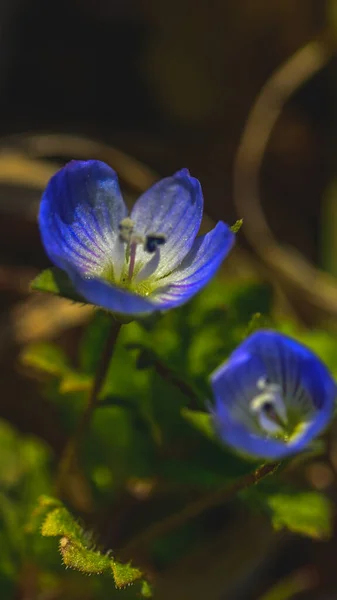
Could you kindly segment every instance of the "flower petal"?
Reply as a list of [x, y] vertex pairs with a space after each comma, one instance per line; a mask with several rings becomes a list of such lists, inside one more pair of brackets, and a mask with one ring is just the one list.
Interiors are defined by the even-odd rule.
[[82, 277], [77, 271], [71, 271], [69, 275], [76, 289], [81, 296], [88, 301], [93, 304], [119, 314], [132, 315], [146, 314], [158, 310], [158, 307], [147, 299], [139, 295], [134, 294], [125, 289], [112, 285], [100, 279], [94, 278], [88, 278]]
[[[213, 414], [219, 436], [230, 445], [241, 451], [260, 458], [275, 459], [300, 451], [317, 435], [321, 432], [331, 419], [337, 392], [336, 384], [325, 365], [308, 349], [291, 338], [276, 332], [266, 330], [257, 332], [248, 337], [230, 357], [231, 358], [210, 377], [215, 399]], [[250, 403], [257, 393], [257, 383], [262, 377], [280, 385], [286, 406], [290, 409], [295, 408], [303, 417], [299, 431], [288, 442], [271, 438], [256, 427], [250, 407]]]
[[71, 161], [51, 178], [42, 197], [39, 216], [39, 224], [43, 243], [50, 259], [59, 267], [68, 270], [74, 268], [83, 274], [94, 273], [99, 273], [112, 258], [113, 247], [118, 235], [118, 226], [121, 220], [126, 216], [127, 212], [120, 190], [116, 173], [105, 163], [95, 160], [88, 161]]
[[[198, 180], [190, 176], [187, 169], [183, 169], [171, 177], [166, 178], [156, 183], [138, 199], [131, 213], [131, 218], [135, 223], [135, 228], [139, 234], [144, 235], [151, 233], [158, 233], [166, 235], [166, 241], [161, 250], [161, 262], [156, 272], [159, 277], [169, 274], [175, 267], [179, 265], [192, 246], [201, 224], [203, 208], [203, 197], [201, 187]], [[139, 248], [137, 252], [137, 262], [144, 265], [149, 259], [149, 255]]]
[[158, 281], [158, 288], [153, 294], [153, 299], [160, 304], [163, 309], [177, 306], [185, 302], [204, 287], [213, 276], [231, 249], [234, 243], [235, 237], [229, 226], [222, 222], [219, 222], [214, 229], [204, 235], [197, 238], [194, 243], [192, 248], [179, 267], [173, 271], [170, 275]]

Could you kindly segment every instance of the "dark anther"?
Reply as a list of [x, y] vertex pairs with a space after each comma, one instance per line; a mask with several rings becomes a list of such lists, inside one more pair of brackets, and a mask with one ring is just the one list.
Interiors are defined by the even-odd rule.
[[274, 412], [274, 406], [272, 402], [268, 402], [268, 401], [263, 404], [263, 409], [267, 414], [270, 413]]
[[144, 246], [145, 251], [150, 252], [148, 253], [153, 253], [156, 251], [157, 247], [164, 244], [166, 240], [166, 236], [162, 234], [147, 234]]

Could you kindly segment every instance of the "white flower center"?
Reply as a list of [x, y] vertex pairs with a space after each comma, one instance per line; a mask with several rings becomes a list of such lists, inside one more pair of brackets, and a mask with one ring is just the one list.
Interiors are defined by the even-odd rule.
[[279, 434], [284, 433], [288, 422], [287, 411], [281, 391], [280, 385], [271, 383], [268, 382], [267, 378], [263, 377], [257, 381], [257, 387], [261, 392], [254, 397], [250, 404], [250, 409], [256, 416], [260, 427], [269, 434]]
[[141, 269], [142, 279], [146, 279], [152, 275], [158, 266], [160, 255], [159, 247], [166, 242], [166, 235], [159, 233], [150, 233], [144, 236], [139, 234], [135, 231], [135, 224], [128, 216], [119, 223], [119, 240], [125, 244], [125, 259], [128, 266], [128, 273], [127, 278], [129, 283], [131, 282], [135, 270], [137, 246], [142, 245], [144, 251], [150, 254], [156, 254], [156, 256], [149, 260], [147, 264]]

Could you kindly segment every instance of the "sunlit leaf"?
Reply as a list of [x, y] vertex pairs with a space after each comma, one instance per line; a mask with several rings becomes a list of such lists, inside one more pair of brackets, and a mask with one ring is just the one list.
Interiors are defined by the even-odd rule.
[[230, 227], [231, 231], [236, 234], [237, 233], [238, 233], [241, 228], [243, 224], [243, 219], [239, 219]]
[[66, 355], [61, 348], [53, 344], [40, 342], [42, 343], [31, 344], [24, 348], [21, 354], [20, 359], [24, 365], [44, 372], [51, 375], [61, 376], [69, 370], [69, 363]]
[[286, 528], [294, 532], [317, 539], [325, 539], [331, 535], [332, 525], [332, 508], [328, 499], [323, 495], [317, 492], [306, 492], [290, 494], [276, 494], [269, 496], [266, 500], [268, 506], [271, 512], [273, 526], [277, 529]]
[[133, 567], [129, 564], [123, 564], [113, 560], [111, 562], [111, 567], [115, 582], [117, 588], [123, 588], [134, 583], [139, 580], [143, 577], [143, 573], [138, 569]]
[[108, 570], [110, 562], [108, 556], [102, 554], [89, 549], [65, 536], [60, 539], [59, 547], [64, 564], [68, 567], [88, 574], [102, 574]]
[[61, 506], [49, 512], [42, 526], [41, 530], [42, 536], [51, 537], [63, 536], [84, 545], [88, 543], [88, 540], [83, 530], [77, 522], [64, 507]]
[[212, 422], [212, 416], [208, 413], [200, 411], [196, 411], [185, 408], [184, 407], [181, 411], [182, 416], [197, 430], [201, 432], [205, 436], [212, 440], [216, 439], [214, 428]]
[[31, 290], [36, 291], [49, 293], [69, 299], [75, 302], [79, 302], [83, 304], [88, 302], [80, 296], [76, 291], [66, 273], [60, 269], [54, 267], [42, 271], [31, 283]]

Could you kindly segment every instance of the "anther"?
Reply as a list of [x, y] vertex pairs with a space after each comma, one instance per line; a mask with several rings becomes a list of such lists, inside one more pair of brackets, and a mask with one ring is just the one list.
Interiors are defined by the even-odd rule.
[[128, 217], [125, 217], [119, 224], [119, 236], [121, 241], [128, 243], [130, 243], [131, 237], [133, 233], [134, 229], [134, 221]]
[[144, 245], [144, 250], [149, 253], [153, 253], [156, 251], [157, 247], [163, 245], [166, 241], [166, 236], [163, 234], [149, 233], [146, 237]]
[[268, 387], [272, 386], [274, 384], [272, 384], [267, 376], [262, 376], [257, 380], [257, 384], [256, 385], [259, 390], [264, 390]]

